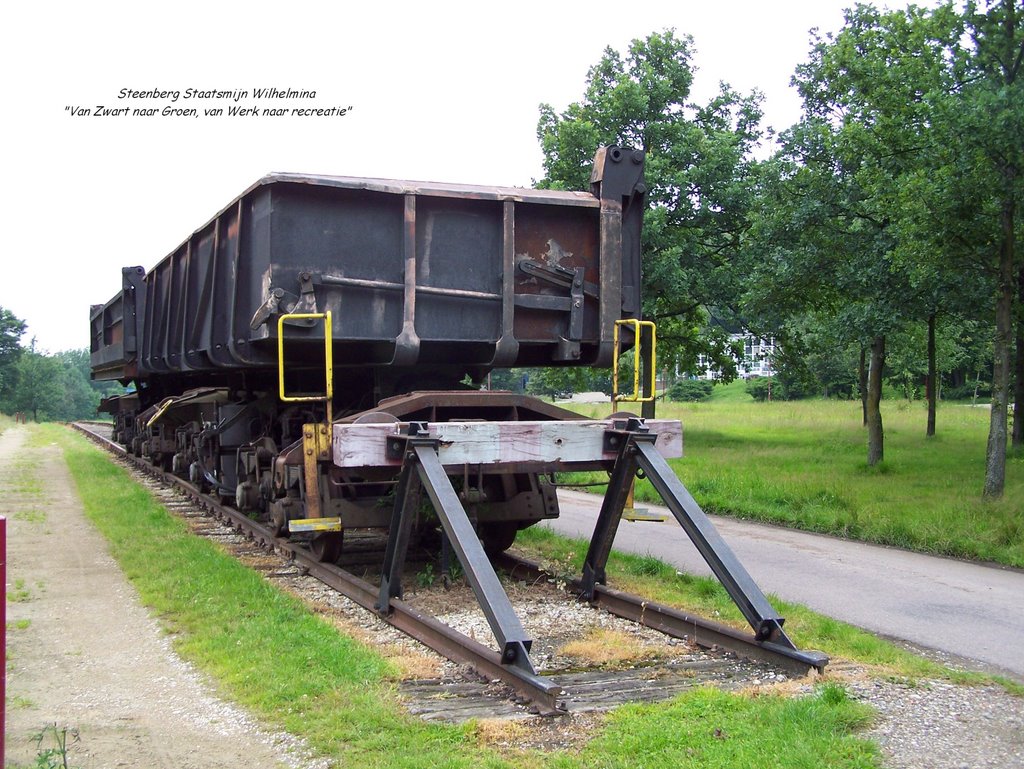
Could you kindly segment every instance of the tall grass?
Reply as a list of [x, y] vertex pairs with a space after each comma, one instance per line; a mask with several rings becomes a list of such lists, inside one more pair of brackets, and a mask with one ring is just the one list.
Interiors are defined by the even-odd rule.
[[[1024, 567], [1024, 455], [1011, 455], [1007, 463], [1006, 490], [1000, 501], [982, 499], [989, 410], [960, 404], [939, 406], [937, 436], [925, 438], [925, 408], [921, 402], [882, 401], [886, 459], [879, 466], [867, 467], [866, 437], [858, 402], [820, 400], [756, 403], [733, 385], [707, 402], [692, 404], [658, 403], [658, 417], [682, 419], [684, 427], [685, 458], [669, 462], [702, 506], [710, 512], [763, 521], [933, 553]], [[657, 502], [656, 493], [647, 482], [639, 482], [637, 498]], [[589, 406], [586, 413], [598, 417], [608, 408]]]

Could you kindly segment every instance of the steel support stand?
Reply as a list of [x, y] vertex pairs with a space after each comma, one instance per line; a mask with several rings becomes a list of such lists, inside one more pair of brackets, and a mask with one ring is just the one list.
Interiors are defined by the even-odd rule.
[[655, 447], [656, 435], [648, 433], [641, 419], [630, 418], [624, 430], [609, 431], [606, 440], [617, 440], [621, 447], [613, 471], [584, 566], [582, 596], [592, 601], [596, 583], [605, 584], [605, 568], [632, 478], [638, 468], [644, 472], [711, 569], [754, 630], [757, 641], [774, 643], [792, 649], [796, 647], [781, 629], [785, 620], [773, 608], [745, 568], [719, 534], [705, 513]]
[[469, 583], [499, 645], [503, 664], [514, 666], [531, 675], [537, 675], [528, 654], [532, 644], [512, 606], [480, 542], [469, 518], [437, 455], [437, 440], [420, 434], [423, 429], [414, 423], [410, 427], [410, 435], [403, 438], [405, 445], [405, 455], [385, 558], [378, 610], [387, 614], [391, 599], [401, 595], [401, 573], [407, 550], [416, 506], [411, 503], [422, 485], [431, 501], [453, 550], [458, 558]]
[[395, 501], [383, 565], [379, 597], [376, 607], [378, 611], [386, 616], [390, 613], [390, 601], [394, 598], [401, 599], [403, 595], [402, 584], [402, 574], [411, 537], [412, 526], [419, 506], [421, 486], [418, 476], [412, 464], [408, 462], [403, 466], [395, 496]]
[[631, 448], [628, 440], [623, 440], [616, 460], [583, 566], [582, 587], [582, 598], [593, 602], [596, 584], [606, 584], [606, 576], [605, 569], [623, 512], [632, 489], [633, 480], [637, 467], [635, 453]]

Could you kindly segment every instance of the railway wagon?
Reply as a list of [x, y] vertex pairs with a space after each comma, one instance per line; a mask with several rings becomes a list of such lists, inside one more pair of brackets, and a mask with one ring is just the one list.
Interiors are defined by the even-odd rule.
[[[272, 537], [302, 538], [319, 561], [338, 561], [347, 530], [378, 530], [386, 535], [376, 609], [386, 617], [402, 594], [402, 569], [412, 542], [440, 539], [454, 551], [499, 643], [501, 666], [546, 692], [529, 659], [530, 644], [489, 559], [511, 546], [519, 530], [559, 513], [553, 478], [560, 471], [606, 470], [610, 480], [584, 562], [580, 595], [597, 605], [612, 543], [637, 474], [645, 474], [754, 629], [753, 642], [822, 669], [823, 657], [796, 651], [775, 611], [665, 460], [682, 454], [681, 424], [621, 413], [593, 421], [530, 397], [478, 389], [487, 372], [499, 366], [610, 366], [620, 352], [637, 347], [644, 321], [640, 320], [640, 243], [645, 194], [642, 153], [613, 146], [598, 149], [588, 193], [285, 174], [268, 175], [243, 193], [153, 268], [125, 267], [119, 293], [90, 311], [92, 377], [120, 381], [131, 389], [101, 406], [115, 417], [114, 438], [132, 453], [265, 523]], [[653, 335], [645, 373], [653, 374]]]
[[[115, 416], [116, 438], [132, 452], [272, 521], [279, 532], [312, 532], [314, 548], [327, 559], [337, 556], [344, 529], [389, 525], [389, 511], [380, 501], [394, 490], [396, 471], [387, 467], [340, 467], [332, 461], [330, 424], [461, 420], [566, 421], [578, 416], [533, 399], [475, 389], [493, 367], [611, 365], [616, 322], [640, 315], [640, 242], [645, 193], [642, 152], [607, 146], [596, 153], [589, 193], [276, 173], [259, 180], [148, 272], [138, 265], [123, 269], [121, 290], [106, 304], [91, 307], [91, 376], [131, 385], [133, 392], [102, 405]], [[505, 549], [520, 528], [559, 514], [547, 463], [516, 462], [489, 468], [464, 464], [458, 494], [471, 502], [475, 528], [490, 551]], [[627, 350], [635, 332], [626, 327], [621, 333]]]

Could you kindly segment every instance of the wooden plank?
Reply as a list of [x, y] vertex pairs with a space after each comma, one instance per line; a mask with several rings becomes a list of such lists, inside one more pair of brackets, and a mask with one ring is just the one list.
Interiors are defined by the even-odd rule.
[[[466, 465], [493, 465], [523, 463], [569, 464], [615, 459], [615, 452], [604, 452], [603, 440], [605, 431], [614, 428], [611, 420], [581, 420], [576, 421], [452, 422], [428, 423], [429, 435], [439, 440], [438, 454], [442, 464], [451, 467]], [[388, 438], [403, 434], [408, 429], [405, 423], [382, 423], [378, 424], [334, 424], [333, 429], [333, 462], [340, 467], [400, 467], [401, 460], [387, 458], [386, 443]], [[682, 456], [682, 426], [678, 420], [647, 420], [646, 425], [657, 437], [655, 447], [666, 458]]]

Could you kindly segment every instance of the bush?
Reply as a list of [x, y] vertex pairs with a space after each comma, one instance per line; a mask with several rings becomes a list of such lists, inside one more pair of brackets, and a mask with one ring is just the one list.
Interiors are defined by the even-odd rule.
[[747, 380], [746, 391], [754, 400], [763, 402], [770, 400], [793, 400], [805, 397], [805, 393], [798, 387], [794, 388], [797, 392], [791, 392], [785, 383], [774, 377], [755, 377]]
[[791, 383], [774, 377], [754, 377], [746, 381], [746, 392], [757, 401], [777, 400], [782, 401], [798, 400], [808, 397], [809, 393], [804, 388], [804, 384], [800, 380]]
[[[767, 401], [770, 395], [778, 399], [777, 385], [773, 382], [772, 378], [766, 377], [754, 377], [747, 380], [745, 387], [747, 393], [756, 401]], [[771, 390], [775, 390], [774, 394]]]
[[687, 380], [678, 380], [669, 387], [666, 393], [666, 397], [672, 401], [681, 401], [696, 402], [705, 400], [711, 396], [713, 389], [713, 382], [709, 380]]
[[942, 398], [945, 400], [973, 400], [977, 391], [977, 398], [988, 400], [991, 396], [991, 385], [986, 382], [977, 383], [975, 382], [971, 382], [957, 387], [947, 387], [942, 390]]

